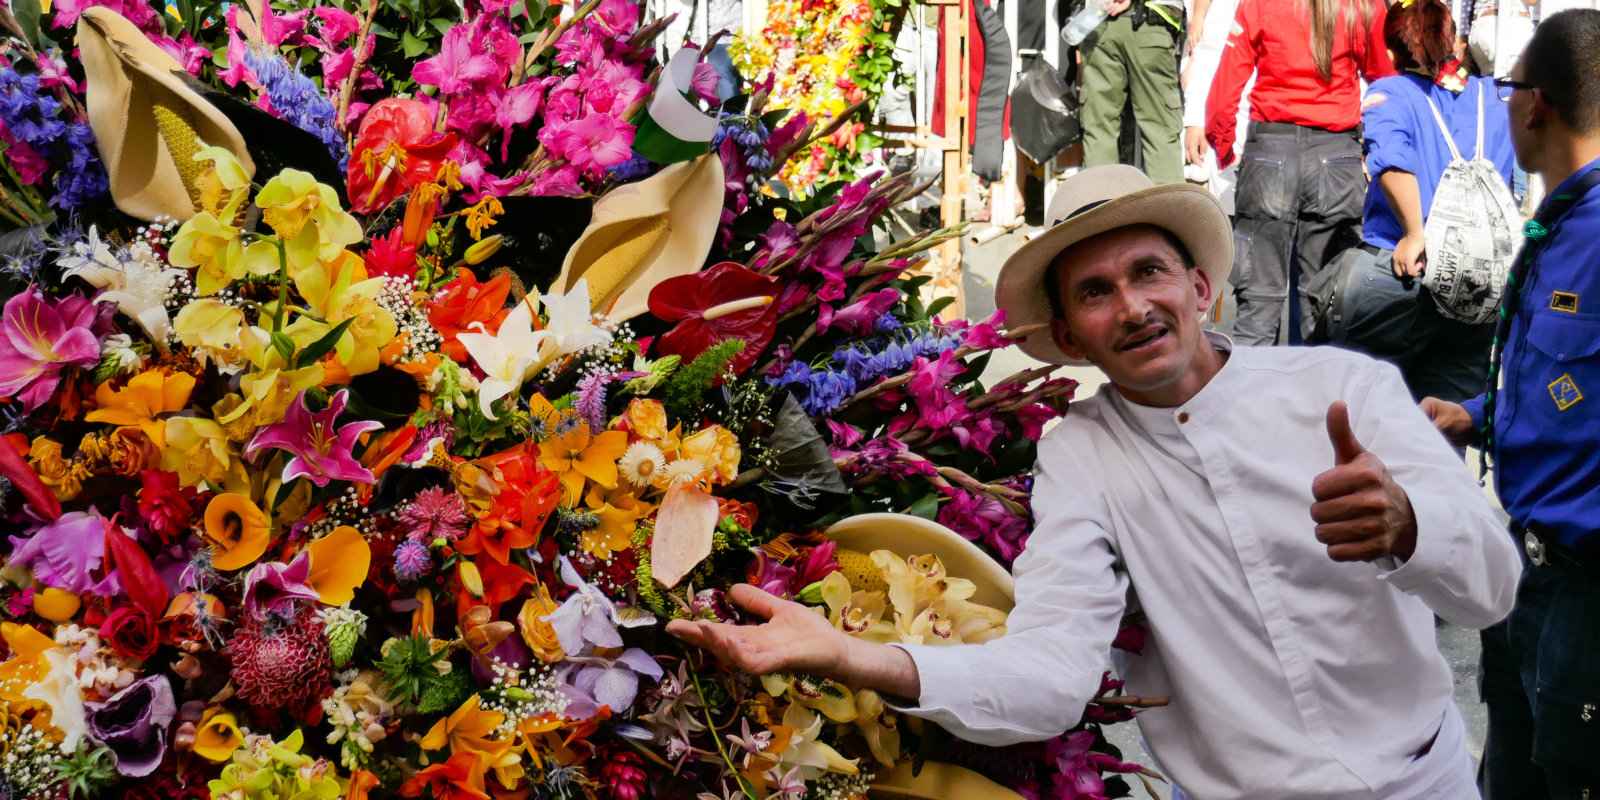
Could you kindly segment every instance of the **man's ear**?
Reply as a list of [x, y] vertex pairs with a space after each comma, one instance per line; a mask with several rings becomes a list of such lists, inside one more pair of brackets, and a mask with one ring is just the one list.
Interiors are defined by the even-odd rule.
[[1075, 360], [1084, 361], [1088, 360], [1083, 351], [1075, 343], [1072, 337], [1067, 323], [1065, 319], [1056, 318], [1051, 321], [1051, 331], [1053, 341], [1066, 355]]
[[1198, 266], [1187, 269], [1197, 296], [1196, 301], [1198, 313], [1204, 314], [1211, 309], [1216, 300], [1215, 289], [1210, 276], [1206, 271]]

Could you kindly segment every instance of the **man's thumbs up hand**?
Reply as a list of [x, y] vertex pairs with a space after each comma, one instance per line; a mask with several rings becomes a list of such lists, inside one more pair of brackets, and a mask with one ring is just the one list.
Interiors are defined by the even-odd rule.
[[1317, 476], [1312, 483], [1313, 504], [1311, 510], [1317, 540], [1327, 546], [1329, 557], [1336, 561], [1369, 561], [1391, 555], [1407, 560], [1415, 550], [1416, 524], [1412, 506], [1404, 490], [1395, 483], [1383, 462], [1364, 447], [1354, 434], [1347, 405], [1336, 401], [1327, 409], [1326, 426], [1334, 457], [1333, 467]]

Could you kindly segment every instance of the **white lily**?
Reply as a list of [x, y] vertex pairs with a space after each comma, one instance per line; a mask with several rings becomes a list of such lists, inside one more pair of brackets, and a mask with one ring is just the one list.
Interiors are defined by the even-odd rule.
[[160, 349], [165, 350], [172, 327], [172, 320], [166, 308], [167, 295], [176, 280], [183, 276], [183, 271], [166, 266], [147, 248], [137, 247], [127, 249], [120, 255], [98, 237], [97, 230], [91, 226], [87, 241], [75, 244], [72, 253], [58, 260], [65, 277], [78, 277], [103, 292], [96, 298], [97, 302], [115, 303], [120, 312], [139, 324]]
[[491, 420], [496, 419], [492, 406], [495, 401], [518, 390], [526, 380], [536, 372], [540, 354], [550, 336], [549, 331], [533, 329], [533, 313], [537, 298], [531, 294], [508, 314], [495, 334], [489, 334], [480, 321], [471, 325], [477, 332], [458, 333], [458, 339], [485, 374], [478, 390], [480, 408], [485, 417]]
[[555, 359], [584, 351], [592, 347], [606, 345], [612, 341], [613, 333], [595, 325], [590, 303], [589, 291], [586, 279], [579, 279], [567, 294], [552, 293], [544, 295], [542, 300], [547, 320], [545, 331], [551, 335], [549, 352], [541, 354], [541, 368]]

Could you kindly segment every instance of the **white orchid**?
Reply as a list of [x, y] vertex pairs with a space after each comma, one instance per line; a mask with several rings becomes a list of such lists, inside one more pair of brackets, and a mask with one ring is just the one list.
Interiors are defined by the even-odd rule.
[[[489, 334], [480, 321], [472, 324], [475, 331], [458, 334], [458, 339], [486, 375], [479, 385], [479, 404], [484, 416], [491, 420], [496, 419], [492, 406], [497, 400], [520, 389], [523, 383], [555, 360], [611, 341], [612, 333], [594, 324], [586, 281], [580, 279], [567, 294], [549, 293], [541, 297], [531, 293], [511, 311], [495, 334]], [[534, 330], [534, 311], [540, 304], [544, 307], [546, 319], [543, 329]]]

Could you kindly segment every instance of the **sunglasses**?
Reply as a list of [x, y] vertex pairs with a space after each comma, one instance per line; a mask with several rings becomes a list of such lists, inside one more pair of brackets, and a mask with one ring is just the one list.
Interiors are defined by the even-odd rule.
[[1518, 90], [1527, 90], [1531, 91], [1538, 88], [1532, 84], [1512, 79], [1508, 77], [1502, 77], [1493, 79], [1495, 86], [1501, 89], [1513, 91]]

